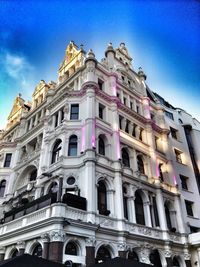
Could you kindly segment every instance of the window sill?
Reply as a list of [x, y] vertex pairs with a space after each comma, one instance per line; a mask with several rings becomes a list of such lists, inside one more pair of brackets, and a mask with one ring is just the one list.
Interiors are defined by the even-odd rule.
[[199, 218], [194, 216], [188, 215], [186, 216], [191, 219], [199, 220]]

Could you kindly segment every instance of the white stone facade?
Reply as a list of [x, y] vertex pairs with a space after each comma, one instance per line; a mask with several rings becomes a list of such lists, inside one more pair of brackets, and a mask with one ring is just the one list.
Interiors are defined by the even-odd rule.
[[[200, 229], [200, 214], [198, 182], [197, 172], [200, 168], [200, 123], [185, 112], [168, 105], [148, 88], [145, 81], [146, 77], [141, 68], [137, 73], [132, 66], [131, 60], [124, 42], [115, 50], [110, 43], [106, 50], [104, 59], [99, 63], [91, 50], [86, 54], [71, 41], [67, 48], [65, 58], [59, 70], [58, 83], [41, 81], [34, 91], [32, 104], [26, 103], [19, 95], [16, 99], [5, 130], [0, 133], [0, 201], [1, 205], [0, 250], [1, 259], [11, 257], [16, 250], [20, 253], [33, 253], [36, 246], [42, 247], [42, 257], [64, 262], [71, 260], [75, 266], [90, 266], [94, 258], [101, 261], [100, 248], [105, 249], [109, 257], [128, 256], [133, 251], [141, 262], [153, 263], [156, 252], [159, 256], [161, 266], [173, 266], [177, 261], [180, 266], [200, 265], [200, 240], [197, 234], [189, 232]], [[185, 126], [190, 132], [195, 157], [196, 177], [194, 170], [194, 158], [192, 159], [185, 133]], [[75, 249], [69, 246], [70, 256], [66, 246], [71, 243]], [[186, 211], [185, 199], [188, 205]], [[179, 175], [182, 175], [182, 183]]]

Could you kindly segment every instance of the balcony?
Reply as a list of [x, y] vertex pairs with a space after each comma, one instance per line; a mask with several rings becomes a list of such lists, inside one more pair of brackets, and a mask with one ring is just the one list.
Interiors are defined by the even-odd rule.
[[[19, 218], [32, 213], [57, 202], [57, 193], [51, 193], [34, 200], [30, 202], [26, 202], [24, 198], [24, 202], [20, 207], [14, 208], [4, 214], [4, 218], [0, 220], [2, 224], [10, 222]], [[67, 193], [65, 194], [64, 194], [62, 199], [62, 203], [66, 204], [71, 207], [82, 210], [86, 210], [87, 202], [85, 198], [73, 194]]]

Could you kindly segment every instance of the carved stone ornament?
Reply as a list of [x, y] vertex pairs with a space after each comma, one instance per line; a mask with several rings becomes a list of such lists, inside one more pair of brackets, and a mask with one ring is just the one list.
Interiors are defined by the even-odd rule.
[[186, 252], [184, 254], [184, 260], [190, 260], [191, 258], [191, 254]]
[[17, 244], [18, 249], [25, 249], [25, 242], [23, 241], [18, 241]]
[[126, 251], [127, 250], [127, 246], [125, 242], [121, 242], [117, 244], [118, 249], [121, 251]]
[[95, 237], [89, 237], [87, 238], [86, 239], [86, 246], [95, 246], [96, 242], [96, 241]]
[[41, 238], [43, 242], [49, 242], [50, 241], [50, 237], [49, 233], [45, 233], [41, 235]]
[[64, 242], [65, 234], [63, 231], [52, 231], [50, 235], [51, 242], [59, 241], [60, 242]]
[[167, 258], [172, 256], [172, 254], [171, 250], [165, 250], [164, 253], [165, 257], [167, 257]]

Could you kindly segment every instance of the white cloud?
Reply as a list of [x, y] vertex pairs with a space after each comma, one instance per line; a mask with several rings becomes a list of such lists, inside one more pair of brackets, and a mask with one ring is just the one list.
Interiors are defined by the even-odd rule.
[[18, 90], [26, 91], [33, 90], [34, 86], [33, 76], [34, 70], [33, 66], [29, 63], [25, 56], [14, 54], [10, 52], [3, 50], [5, 51], [1, 51], [0, 60], [1, 68], [4, 72], [4, 74], [8, 75], [11, 79], [15, 81], [18, 88]]

